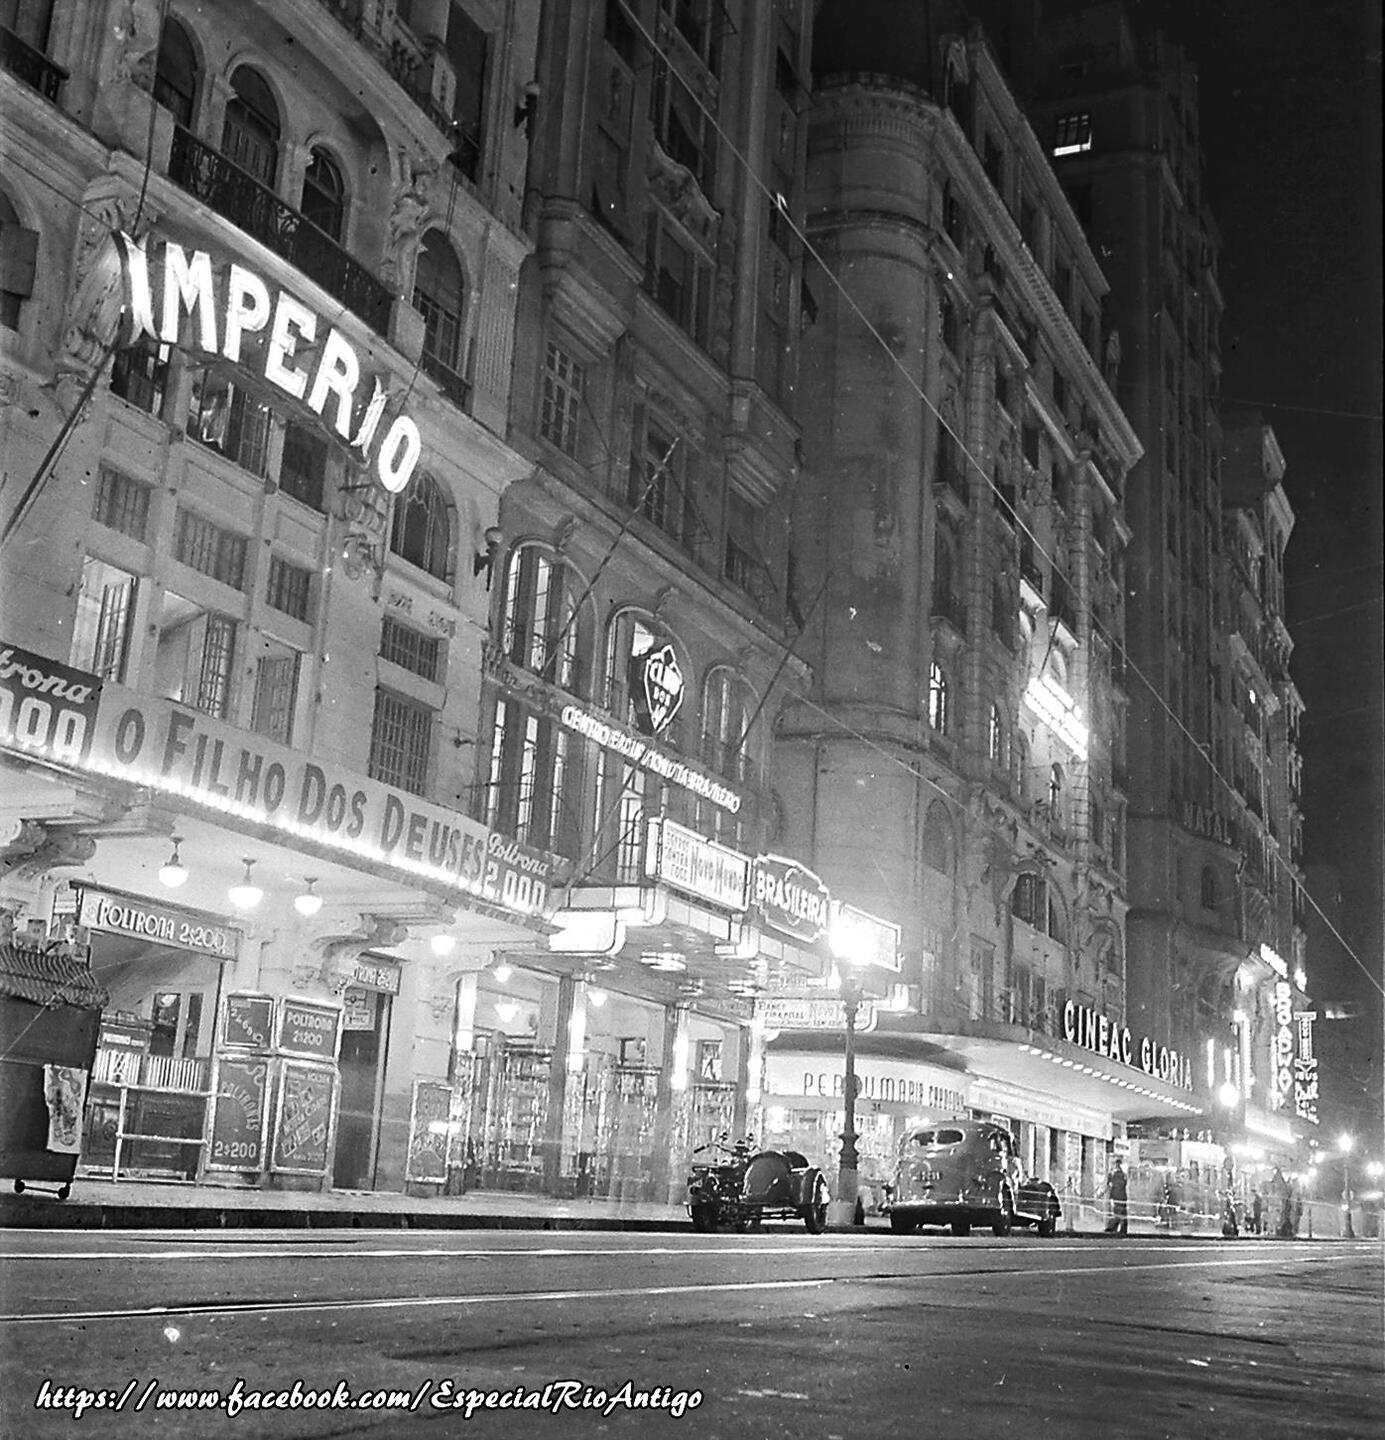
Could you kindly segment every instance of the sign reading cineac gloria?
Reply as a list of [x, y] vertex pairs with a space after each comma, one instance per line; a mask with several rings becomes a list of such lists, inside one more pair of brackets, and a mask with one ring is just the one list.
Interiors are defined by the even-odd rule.
[[1063, 1039], [1126, 1065], [1136, 1065], [1148, 1075], [1182, 1089], [1192, 1089], [1192, 1068], [1190, 1060], [1175, 1050], [1157, 1043], [1146, 1037], [1141, 1040], [1136, 1052], [1128, 1027], [1116, 1025], [1108, 1016], [1069, 1000], [1063, 1007]]
[[391, 397], [386, 378], [367, 374], [353, 343], [286, 290], [275, 291], [254, 272], [237, 263], [214, 266], [208, 251], [189, 251], [169, 238], [149, 246], [120, 231], [112, 236], [120, 266], [125, 302], [119, 341], [127, 346], [145, 337], [238, 364], [317, 417], [392, 494], [403, 490], [415, 471], [422, 451], [419, 427]]
[[784, 857], [761, 854], [753, 863], [751, 881], [751, 904], [764, 924], [804, 944], [811, 944], [825, 936], [829, 923], [830, 897], [827, 887], [818, 876], [796, 861]]
[[88, 753], [79, 767], [189, 800], [279, 832], [399, 869], [517, 913], [538, 914], [552, 909], [554, 858], [512, 841], [467, 816], [373, 780], [324, 759], [320, 761], [165, 699], [141, 694], [109, 682], [102, 689]]

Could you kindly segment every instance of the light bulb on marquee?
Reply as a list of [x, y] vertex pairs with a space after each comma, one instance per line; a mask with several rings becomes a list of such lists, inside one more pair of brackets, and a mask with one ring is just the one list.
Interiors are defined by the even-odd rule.
[[305, 877], [304, 883], [306, 887], [304, 891], [295, 897], [293, 902], [295, 910], [303, 917], [310, 918], [316, 915], [321, 909], [323, 905], [323, 897], [315, 892], [316, 877]]
[[246, 856], [243, 861], [246, 871], [241, 882], [229, 888], [228, 897], [232, 905], [238, 910], [247, 911], [257, 907], [263, 898], [263, 890], [253, 882], [251, 873], [255, 860]]
[[174, 835], [170, 837], [173, 848], [168, 860], [160, 868], [158, 873], [161, 884], [171, 889], [179, 888], [186, 882], [189, 872], [181, 861], [179, 848], [183, 837]]

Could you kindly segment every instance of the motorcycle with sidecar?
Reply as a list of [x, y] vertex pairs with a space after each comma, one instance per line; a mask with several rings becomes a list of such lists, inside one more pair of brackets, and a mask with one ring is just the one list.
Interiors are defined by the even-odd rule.
[[801, 1218], [809, 1234], [818, 1234], [825, 1230], [829, 1189], [821, 1170], [796, 1151], [755, 1150], [752, 1136], [729, 1144], [725, 1136], [693, 1151], [693, 1156], [706, 1155], [706, 1160], [693, 1159], [686, 1202], [694, 1230], [705, 1233], [727, 1226], [743, 1231], [763, 1220]]

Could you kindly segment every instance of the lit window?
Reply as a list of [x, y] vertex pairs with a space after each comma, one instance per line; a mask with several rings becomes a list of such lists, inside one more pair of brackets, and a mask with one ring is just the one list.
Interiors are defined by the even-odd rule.
[[988, 757], [992, 762], [1003, 766], [1005, 762], [1005, 747], [1006, 733], [1003, 713], [998, 703], [993, 703], [990, 708], [988, 726]]
[[268, 406], [214, 368], [210, 367], [195, 373], [189, 395], [187, 431], [190, 437], [221, 453], [245, 470], [260, 477], [267, 476], [270, 411]]
[[940, 665], [935, 662], [930, 666], [928, 692], [928, 719], [930, 727], [940, 734], [947, 734], [950, 719], [949, 704], [949, 683]]
[[564, 689], [585, 695], [590, 663], [591, 636], [585, 611], [579, 616], [575, 607], [583, 589], [575, 572], [563, 561], [537, 545], [522, 545], [515, 550], [507, 563], [502, 621], [501, 642], [506, 658]]
[[1092, 150], [1092, 120], [1090, 112], [1084, 111], [1061, 116], [1057, 119], [1053, 155], [1059, 157]]
[[576, 858], [580, 834], [580, 745], [555, 717], [533, 712], [520, 699], [508, 697], [498, 700], [492, 733], [485, 822], [495, 829], [535, 847]]
[[70, 661], [74, 667], [95, 674], [103, 679], [121, 681], [124, 677], [132, 627], [131, 623], [138, 582], [134, 576], [103, 561], [88, 557], [83, 562], [81, 585], [78, 594]]
[[161, 600], [155, 663], [156, 692], [217, 718], [228, 718], [231, 700], [237, 633], [235, 620], [208, 610], [189, 599], [166, 590]]
[[[727, 667], [719, 666], [709, 672], [703, 686], [702, 754], [708, 766], [734, 784], [746, 783], [751, 774], [749, 725], [755, 710], [754, 694], [744, 680]], [[698, 805], [699, 828], [722, 843], [737, 847], [743, 837], [741, 823], [721, 806], [706, 802]]]

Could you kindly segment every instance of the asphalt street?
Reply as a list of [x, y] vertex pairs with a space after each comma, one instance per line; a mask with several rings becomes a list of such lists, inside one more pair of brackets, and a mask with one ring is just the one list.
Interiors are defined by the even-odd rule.
[[259, 1233], [248, 1239], [202, 1232], [0, 1233], [4, 1292], [0, 1305], [0, 1429], [6, 1436], [129, 1435], [191, 1436], [620, 1435], [760, 1437], [1025, 1436], [1027, 1440], [1121, 1440], [1125, 1437], [1377, 1437], [1385, 1395], [1385, 1290], [1380, 1242], [1112, 1240], [826, 1234], [768, 1228], [752, 1235], [577, 1233]]

